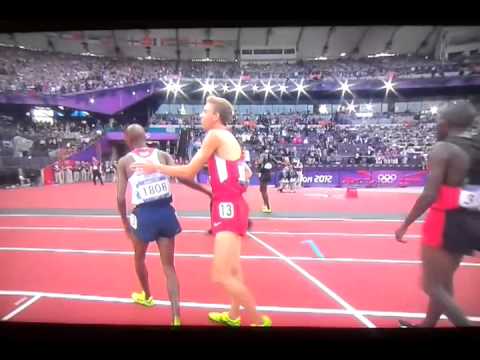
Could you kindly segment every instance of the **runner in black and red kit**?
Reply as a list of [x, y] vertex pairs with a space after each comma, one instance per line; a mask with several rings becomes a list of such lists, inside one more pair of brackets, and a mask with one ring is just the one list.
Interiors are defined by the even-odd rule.
[[429, 211], [423, 224], [421, 252], [423, 269], [423, 289], [430, 298], [426, 317], [423, 322], [416, 326], [404, 321], [399, 322], [404, 327], [432, 327], [436, 325], [441, 315], [445, 314], [455, 326], [468, 326], [469, 321], [454, 300], [453, 293], [453, 277], [464, 255], [472, 255], [475, 250], [480, 250], [480, 132], [473, 126], [476, 113], [474, 107], [466, 102], [450, 107], [440, 114], [438, 125], [438, 137], [440, 141], [435, 144], [429, 155], [429, 175], [425, 188], [401, 227], [395, 232], [396, 240], [401, 241], [409, 226], [429, 208]]

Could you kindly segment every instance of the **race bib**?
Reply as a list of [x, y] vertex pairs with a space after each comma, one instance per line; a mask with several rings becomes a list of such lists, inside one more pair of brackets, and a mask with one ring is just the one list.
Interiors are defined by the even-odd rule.
[[170, 186], [169, 179], [164, 176], [158, 176], [158, 175], [139, 181], [137, 184], [137, 194], [139, 198], [142, 202], [147, 202], [171, 196], [170, 190]]
[[230, 219], [234, 217], [234, 207], [233, 203], [227, 202], [223, 202], [219, 203], [219, 214], [220, 218], [225, 219]]
[[132, 213], [132, 215], [131, 213], [129, 219], [130, 225], [131, 227], [136, 230], [137, 228], [137, 220], [136, 215]]
[[467, 209], [480, 211], [480, 190], [475, 191], [461, 190], [459, 198], [459, 206]]

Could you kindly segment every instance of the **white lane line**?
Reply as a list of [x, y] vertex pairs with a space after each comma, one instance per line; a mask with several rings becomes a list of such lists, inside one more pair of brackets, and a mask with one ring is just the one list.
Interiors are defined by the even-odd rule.
[[304, 277], [318, 287], [331, 298], [355, 317], [361, 322], [369, 328], [375, 328], [376, 326], [371, 321], [361, 314], [341, 297], [301, 267], [274, 248], [268, 244], [261, 240], [253, 234], [246, 232], [250, 237], [258, 243], [276, 255], [281, 258], [289, 265], [298, 272]]
[[[360, 219], [356, 218], [339, 218], [317, 217], [283, 217], [251, 216], [250, 219], [255, 220], [260, 220], [275, 221], [279, 220], [286, 221], [323, 221], [346, 222], [389, 222], [400, 223], [404, 221], [403, 219], [372, 218], [364, 218]], [[0, 218], [5, 217], [35, 217], [58, 218], [114, 218], [118, 219], [120, 215], [82, 214], [36, 214], [14, 213], [9, 214], [0, 214]], [[186, 215], [184, 216], [179, 216], [180, 218], [187, 219], [210, 220], [210, 216], [192, 216]], [[417, 223], [423, 223], [423, 220], [414, 222]]]
[[[133, 251], [109, 250], [77, 249], [51, 248], [25, 247], [0, 247], [0, 252], [29, 252], [52, 253], [82, 254], [103, 255], [124, 255], [133, 256]], [[378, 264], [391, 264], [414, 265], [421, 265], [421, 260], [395, 259], [379, 259], [357, 258], [325, 258], [296, 256], [292, 256], [288, 259], [295, 261], [324, 262], [331, 263], [355, 263]], [[213, 258], [213, 254], [191, 253], [176, 253], [174, 257], [185, 258], [204, 258], [209, 259]], [[240, 257], [245, 260], [282, 260], [282, 258], [277, 256], [251, 255], [244, 255]], [[459, 265], [463, 267], [476, 267], [480, 268], [480, 263], [463, 262]], [[159, 252], [147, 252], [146, 256], [159, 256]]]
[[8, 321], [9, 320], [27, 308], [41, 298], [42, 296], [38, 294], [36, 294], [29, 300], [22, 305], [17, 308], [5, 316], [0, 320], [4, 321]]
[[[54, 299], [100, 302], [113, 303], [126, 303], [131, 304], [134, 302], [129, 298], [98, 296], [75, 294], [58, 293], [27, 291], [5, 290], [0, 290], [0, 296], [19, 296], [38, 297]], [[299, 313], [323, 315], [352, 315], [352, 313], [344, 309], [313, 308], [301, 307], [266, 306], [257, 306], [258, 310], [263, 311], [297, 314]], [[423, 319], [426, 314], [422, 313], [382, 311], [364, 310], [358, 310], [356, 311], [364, 316], [394, 318], [402, 318]], [[204, 303], [192, 302], [180, 302], [181, 307], [207, 309], [229, 309], [231, 305], [227, 304]], [[170, 302], [165, 300], [155, 300], [157, 305], [164, 306], [170, 306]], [[480, 322], [480, 316], [468, 316], [468, 319], [473, 322]], [[443, 315], [440, 319], [447, 319]]]
[[[394, 234], [382, 233], [359, 233], [337, 232], [296, 232], [274, 231], [251, 231], [252, 234], [264, 235], [287, 236], [308, 236], [355, 237], [380, 238], [393, 238]], [[88, 227], [40, 226], [0, 226], [0, 231], [74, 231], [97, 232], [123, 232], [124, 228]], [[184, 233], [206, 233], [206, 230], [187, 230], [189, 229], [181, 231]], [[421, 238], [421, 235], [405, 235], [404, 238], [417, 239]]]

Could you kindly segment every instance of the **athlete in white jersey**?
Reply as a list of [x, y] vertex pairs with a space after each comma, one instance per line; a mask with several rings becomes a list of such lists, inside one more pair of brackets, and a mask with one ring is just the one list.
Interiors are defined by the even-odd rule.
[[[132, 151], [120, 159], [118, 165], [117, 203], [124, 229], [134, 245], [135, 257], [135, 267], [143, 292], [131, 294], [134, 302], [147, 306], [154, 306], [154, 301], [150, 292], [147, 269], [145, 263], [145, 255], [150, 241], [156, 241], [159, 249], [164, 272], [167, 283], [167, 288], [172, 309], [172, 323], [180, 326], [179, 293], [179, 287], [174, 265], [174, 240], [176, 235], [182, 231], [174, 209], [171, 205], [172, 199], [169, 177], [159, 173], [145, 174], [140, 171], [130, 169], [131, 163], [149, 163], [173, 165], [174, 161], [169, 154], [146, 146], [144, 128], [137, 124], [132, 124], [125, 130], [125, 140]], [[125, 195], [128, 183], [131, 187], [131, 203], [135, 206], [128, 220]], [[202, 186], [190, 180], [178, 180], [186, 185], [211, 196], [211, 192]]]
[[[132, 194], [131, 203], [135, 206], [149, 202], [162, 199], [167, 199], [171, 198], [170, 183], [169, 177], [159, 173], [153, 174], [144, 174], [140, 171], [136, 171], [129, 177], [128, 181], [132, 189], [131, 196]], [[128, 154], [132, 157], [134, 162], [144, 163], [150, 162], [160, 165], [159, 156], [164, 155], [158, 150], [151, 148], [136, 148]]]

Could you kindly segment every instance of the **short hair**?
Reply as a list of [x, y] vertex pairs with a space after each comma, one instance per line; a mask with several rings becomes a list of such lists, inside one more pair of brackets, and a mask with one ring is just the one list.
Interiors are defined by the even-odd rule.
[[206, 102], [214, 105], [216, 113], [217, 111], [218, 113], [221, 121], [223, 125], [226, 125], [231, 123], [233, 118], [234, 109], [231, 103], [227, 100], [223, 98], [214, 96], [208, 96]]
[[440, 119], [447, 122], [448, 126], [452, 128], [465, 129], [473, 125], [475, 119], [477, 115], [476, 111], [472, 104], [468, 102], [461, 102], [463, 103], [456, 104], [449, 106], [444, 110], [440, 114]]

